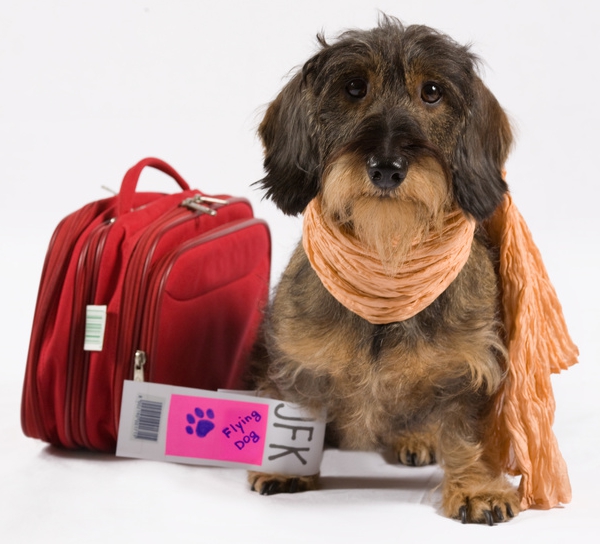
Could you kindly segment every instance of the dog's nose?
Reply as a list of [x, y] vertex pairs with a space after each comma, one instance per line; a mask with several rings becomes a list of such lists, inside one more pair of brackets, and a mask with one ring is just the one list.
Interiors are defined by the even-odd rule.
[[390, 190], [399, 186], [405, 180], [408, 170], [408, 162], [405, 157], [399, 156], [393, 159], [387, 158], [381, 158], [373, 156], [367, 160], [367, 169], [369, 177], [373, 184], [382, 189]]

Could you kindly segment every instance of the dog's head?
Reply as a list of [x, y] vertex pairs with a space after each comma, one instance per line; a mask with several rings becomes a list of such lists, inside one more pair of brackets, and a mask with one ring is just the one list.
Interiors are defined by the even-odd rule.
[[[507, 188], [501, 172], [512, 140], [508, 119], [496, 100], [477, 75], [475, 56], [445, 35], [424, 26], [403, 27], [396, 19], [384, 17], [377, 28], [367, 31], [348, 31], [330, 45], [320, 36], [321, 49], [288, 83], [269, 107], [259, 129], [264, 144], [266, 177], [260, 182], [268, 195], [286, 214], [300, 214], [311, 200], [321, 193], [325, 211], [337, 220], [358, 230], [373, 229], [373, 218], [399, 216], [405, 222], [410, 215], [418, 224], [434, 218], [440, 209], [455, 203], [479, 222], [491, 215], [501, 201]], [[382, 234], [388, 237], [395, 224], [387, 223]]]

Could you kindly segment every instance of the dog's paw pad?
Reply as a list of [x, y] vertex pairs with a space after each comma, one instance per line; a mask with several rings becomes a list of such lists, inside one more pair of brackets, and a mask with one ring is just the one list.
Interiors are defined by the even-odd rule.
[[192, 435], [194, 434], [200, 438], [204, 438], [215, 428], [215, 424], [210, 420], [214, 419], [215, 415], [212, 409], [207, 409], [206, 413], [200, 408], [195, 408], [193, 415], [188, 413], [186, 417], [188, 424], [185, 429], [188, 434]]

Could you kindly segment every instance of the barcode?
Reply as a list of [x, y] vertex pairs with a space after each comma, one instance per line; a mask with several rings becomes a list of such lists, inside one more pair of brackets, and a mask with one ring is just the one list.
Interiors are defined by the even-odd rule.
[[84, 349], [86, 351], [102, 351], [106, 322], [107, 306], [91, 305], [87, 305], [86, 310], [85, 330]]
[[138, 398], [134, 427], [133, 432], [133, 437], [138, 440], [158, 441], [161, 418], [163, 405], [163, 401], [159, 400], [152, 400], [145, 398]]

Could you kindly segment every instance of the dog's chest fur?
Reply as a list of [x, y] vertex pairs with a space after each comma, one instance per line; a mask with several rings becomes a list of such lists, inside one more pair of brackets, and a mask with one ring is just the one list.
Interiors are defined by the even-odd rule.
[[401, 433], [416, 431], [440, 419], [440, 412], [458, 408], [457, 403], [479, 402], [480, 395], [473, 386], [475, 382], [495, 390], [501, 379], [496, 352], [489, 346], [500, 345], [495, 319], [497, 293], [495, 273], [487, 251], [482, 244], [475, 242], [468, 263], [450, 288], [428, 308], [405, 322], [386, 325], [372, 325], [340, 305], [325, 289], [311, 268], [301, 247], [297, 249], [278, 287], [267, 326], [267, 340], [271, 361], [268, 371], [269, 382], [276, 384], [278, 391], [271, 393], [318, 410], [325, 406], [330, 422], [330, 430], [340, 446], [353, 449], [370, 449], [391, 445]]

